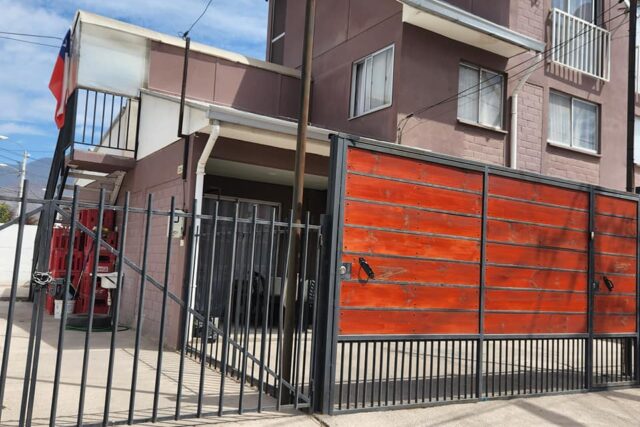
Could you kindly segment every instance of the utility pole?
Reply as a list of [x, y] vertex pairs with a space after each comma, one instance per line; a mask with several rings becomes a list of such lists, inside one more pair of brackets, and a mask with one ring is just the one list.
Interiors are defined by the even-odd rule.
[[[22, 162], [20, 172], [19, 194], [18, 197], [22, 198], [24, 190], [24, 184], [26, 177], [27, 159], [28, 161], [29, 156], [28, 152], [24, 149]], [[17, 212], [21, 211], [21, 207], [22, 202], [18, 202]]]
[[[299, 115], [295, 161], [295, 175], [293, 184], [292, 215], [293, 224], [301, 224], [303, 198], [306, 149], [306, 138], [309, 113], [313, 51], [313, 42], [316, 0], [306, 0], [305, 27], [303, 46], [302, 76], [299, 110]], [[301, 235], [300, 228], [291, 229], [290, 238], [290, 251], [288, 255], [288, 272], [284, 294], [284, 313], [282, 363], [282, 371], [283, 379], [291, 385], [294, 333], [296, 320], [295, 315], [296, 290], [298, 281], [297, 268], [299, 257], [300, 239]], [[289, 403], [291, 392], [282, 394], [282, 403]], [[304, 281], [304, 276], [298, 279]], [[303, 298], [303, 295], [298, 295], [298, 298]]]
[[629, 13], [629, 29], [628, 52], [628, 94], [627, 101], [627, 161], [626, 190], [629, 192], [635, 192], [635, 170], [634, 149], [635, 127], [635, 109], [636, 67], [636, 42], [637, 20], [637, 0], [630, 0]]

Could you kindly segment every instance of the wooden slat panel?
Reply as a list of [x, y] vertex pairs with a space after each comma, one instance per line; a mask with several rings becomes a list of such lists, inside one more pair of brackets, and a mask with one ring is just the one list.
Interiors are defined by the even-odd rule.
[[586, 230], [588, 226], [588, 213], [561, 208], [536, 205], [529, 203], [501, 199], [489, 198], [488, 207], [488, 214], [490, 218], [501, 219], [508, 219], [537, 224]]
[[460, 213], [480, 215], [481, 211], [481, 196], [473, 194], [444, 189], [436, 188], [357, 175], [349, 174], [347, 178], [346, 196], [354, 198], [427, 208]]
[[577, 231], [525, 224], [508, 222], [496, 220], [489, 220], [487, 224], [487, 238], [491, 241], [496, 241], [561, 248], [583, 250], [587, 251], [588, 237], [588, 233], [581, 231]]
[[518, 268], [494, 266], [486, 266], [486, 280], [487, 286], [500, 287], [506, 287], [531, 288], [555, 290], [587, 291], [587, 277], [586, 272], [572, 272], [543, 270], [532, 268]]
[[630, 200], [597, 194], [596, 197], [596, 202], [595, 209], [598, 214], [605, 214], [622, 216], [633, 219], [637, 218], [637, 202]]
[[491, 263], [550, 268], [561, 269], [581, 270], [586, 271], [588, 258], [586, 253], [562, 250], [543, 249], [532, 247], [526, 247], [493, 243], [488, 243], [486, 248], [487, 257], [487, 261]]
[[474, 287], [447, 287], [368, 283], [343, 282], [341, 287], [340, 296], [341, 306], [346, 307], [408, 308], [429, 309], [462, 309], [477, 310], [479, 301], [479, 289]]
[[497, 195], [538, 202], [568, 207], [568, 208], [588, 210], [589, 198], [588, 193], [544, 184], [536, 183], [518, 179], [499, 176], [495, 175], [491, 175], [489, 181], [489, 191], [491, 195]]
[[478, 312], [444, 312], [428, 311], [358, 310], [343, 309], [340, 313], [339, 333], [344, 335], [355, 334], [478, 334]]
[[[634, 258], [620, 257], [613, 255], [608, 255], [596, 254], [595, 259], [595, 272], [604, 274], [605, 275], [612, 273], [635, 275], [636, 263]], [[616, 280], [612, 278], [612, 280]]]
[[585, 312], [587, 309], [587, 293], [581, 293], [546, 292], [536, 291], [497, 290], [489, 289], [485, 291], [486, 299], [485, 310], [505, 310], [528, 311], [535, 312], [542, 311], [565, 312]]
[[616, 295], [615, 293], [607, 294], [600, 294], [596, 294], [594, 298], [594, 312], [597, 314], [611, 314], [634, 313], [636, 308], [636, 296], [626, 296]]
[[386, 154], [378, 153], [357, 149], [350, 149], [347, 158], [347, 167], [349, 171], [353, 171], [429, 183], [439, 185], [476, 191], [482, 191], [482, 174], [457, 168], [440, 165], [433, 163]]
[[612, 253], [617, 254], [635, 256], [636, 254], [636, 240], [634, 239], [597, 234], [595, 240], [595, 251], [598, 252]]
[[635, 237], [637, 232], [636, 229], [636, 220], [600, 215], [595, 215], [595, 228], [596, 232], [613, 234], [620, 236]]
[[485, 318], [485, 333], [490, 334], [541, 334], [564, 333], [587, 333], [587, 318], [586, 314], [549, 314], [545, 313], [533, 314], [503, 313], [486, 313]]
[[392, 232], [354, 228], [346, 226], [344, 230], [344, 251], [349, 252], [369, 253], [380, 255], [389, 255], [424, 258], [439, 258], [443, 259], [478, 262], [481, 245], [476, 241], [420, 235], [407, 234]]
[[[367, 261], [374, 271], [376, 280], [388, 281], [464, 285], [479, 285], [479, 264], [465, 264], [453, 262], [406, 259], [366, 256]], [[352, 264], [352, 276], [355, 279], [359, 278], [363, 281], [367, 277], [361, 272], [358, 262], [358, 256], [345, 254], [342, 261]]]
[[367, 203], [355, 201], [347, 201], [345, 209], [345, 223], [351, 225], [359, 225], [408, 231], [455, 235], [465, 237], [480, 238], [481, 218], [467, 217], [402, 207]]
[[594, 315], [594, 331], [596, 334], [601, 333], [631, 333], [636, 332], [636, 320], [635, 315]]

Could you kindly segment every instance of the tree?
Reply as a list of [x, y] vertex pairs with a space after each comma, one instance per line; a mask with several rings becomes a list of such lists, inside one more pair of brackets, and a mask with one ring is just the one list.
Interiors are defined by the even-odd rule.
[[14, 218], [14, 213], [10, 206], [6, 203], [4, 202], [0, 202], [0, 223], [4, 223], [8, 222]]

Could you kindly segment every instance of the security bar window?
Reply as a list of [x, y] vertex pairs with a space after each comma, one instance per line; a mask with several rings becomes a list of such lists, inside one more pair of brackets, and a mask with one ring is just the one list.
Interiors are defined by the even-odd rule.
[[589, 22], [594, 22], [596, 7], [596, 0], [553, 0], [552, 4], [552, 8], [561, 10], [571, 15]]
[[462, 121], [494, 128], [501, 129], [503, 125], [503, 87], [504, 83], [502, 75], [482, 68], [466, 64], [460, 64], [459, 73], [458, 119]]
[[599, 118], [599, 109], [598, 105], [569, 96], [555, 92], [550, 92], [549, 120], [549, 142], [592, 152], [598, 152]]
[[350, 116], [353, 118], [358, 116], [385, 108], [391, 105], [392, 101], [393, 67], [394, 47], [390, 46], [372, 54], [354, 63], [352, 70], [352, 83]]

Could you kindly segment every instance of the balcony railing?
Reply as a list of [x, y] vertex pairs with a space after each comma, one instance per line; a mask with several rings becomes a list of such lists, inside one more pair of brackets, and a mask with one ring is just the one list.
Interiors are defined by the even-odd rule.
[[552, 9], [552, 61], [568, 68], [608, 82], [610, 74], [610, 49], [611, 37], [610, 32], [592, 23], [579, 18], [558, 9]]
[[128, 157], [135, 157], [138, 122], [139, 99], [112, 93], [83, 88], [77, 88], [74, 131], [72, 137], [72, 146], [76, 149], [83, 147], [91, 151]]

